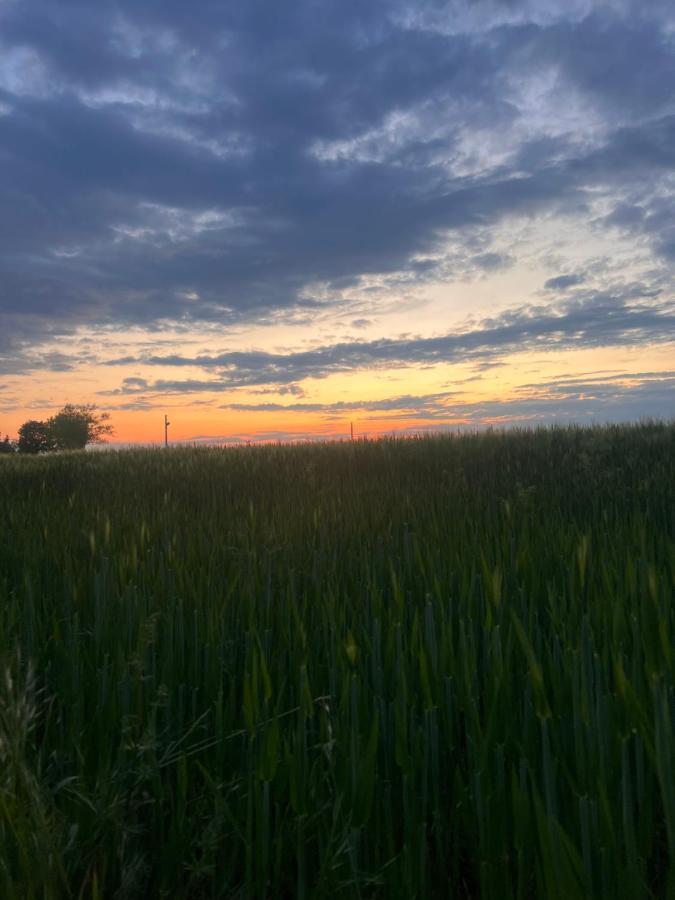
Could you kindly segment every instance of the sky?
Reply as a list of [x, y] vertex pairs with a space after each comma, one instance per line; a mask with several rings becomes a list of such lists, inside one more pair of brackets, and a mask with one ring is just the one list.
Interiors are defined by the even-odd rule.
[[497, 426], [673, 418], [675, 406], [675, 7], [671, 0], [528, 0], [296, 0], [292, 3], [209, 0], [0, 0], [0, 432], [14, 435], [25, 419], [49, 417], [66, 403], [92, 403], [111, 414], [116, 443], [160, 442], [166, 412], [172, 441], [247, 441], [342, 438], [349, 435], [401, 434]]

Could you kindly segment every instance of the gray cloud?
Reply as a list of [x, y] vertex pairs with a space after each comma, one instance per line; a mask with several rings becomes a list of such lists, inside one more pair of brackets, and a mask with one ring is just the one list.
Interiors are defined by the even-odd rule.
[[520, 396], [507, 400], [489, 400], [465, 403], [454, 393], [437, 393], [414, 396], [398, 396], [375, 401], [368, 400], [351, 402], [278, 404], [274, 403], [248, 404], [230, 404], [224, 407], [231, 410], [277, 413], [281, 411], [321, 414], [326, 421], [344, 419], [347, 414], [359, 413], [361, 418], [374, 424], [380, 419], [387, 421], [394, 419], [408, 420], [412, 417], [422, 420], [441, 422], [454, 419], [467, 424], [483, 424], [496, 420], [514, 423], [531, 420], [553, 421], [563, 419], [573, 421], [592, 419], [611, 421], [649, 417], [661, 417], [675, 396], [675, 372], [649, 373], [570, 380], [564, 383], [549, 380], [521, 387], [515, 392]]
[[660, 419], [675, 394], [675, 371], [657, 373], [638, 373], [633, 375], [585, 376], [564, 383], [550, 380], [522, 386], [513, 399], [463, 403], [450, 393], [395, 397], [377, 401], [318, 404], [231, 404], [225, 409], [277, 413], [282, 410], [320, 414], [326, 424], [324, 432], [277, 429], [246, 436], [236, 432], [214, 436], [195, 436], [184, 443], [242, 445], [267, 441], [342, 440], [348, 436], [347, 416], [356, 415], [356, 436], [376, 435], [385, 421], [390, 434], [392, 421], [409, 422], [413, 408], [416, 424], [395, 426], [392, 433], [399, 435], [483, 428], [495, 425], [506, 426], [614, 422], [651, 418]]
[[566, 274], [554, 277], [549, 279], [545, 282], [544, 287], [549, 290], [560, 291], [568, 290], [568, 288], [577, 286], [585, 281], [585, 275], [578, 273], [571, 274]]
[[110, 363], [181, 368], [196, 367], [216, 374], [218, 378], [171, 380], [162, 379], [149, 383], [136, 384], [137, 379], [125, 379], [121, 387], [106, 394], [113, 395], [152, 392], [188, 393], [206, 391], [221, 392], [240, 387], [292, 384], [307, 378], [321, 378], [331, 374], [369, 368], [476, 361], [493, 362], [505, 354], [527, 350], [575, 349], [638, 343], [675, 342], [675, 305], [669, 302], [639, 302], [640, 286], [627, 286], [625, 295], [638, 294], [633, 303], [619, 294], [581, 296], [553, 309], [549, 307], [527, 307], [509, 311], [496, 318], [484, 320], [474, 329], [435, 337], [394, 339], [342, 343], [283, 354], [260, 351], [228, 351], [220, 354], [191, 357], [176, 355], [136, 357], [124, 357]]
[[[257, 0], [244, 4], [201, 3], [198, 17], [176, 0], [144, 3], [61, 4], [35, 0], [0, 5], [0, 353], [17, 360], [26, 348], [86, 325], [237, 322], [340, 302], [341, 291], [364, 274], [401, 273], [413, 282], [433, 275], [438, 263], [418, 257], [441, 252], [449, 233], [534, 215], [585, 217], [600, 197], [613, 209], [605, 224], [641, 238], [668, 265], [675, 259], [672, 200], [663, 185], [675, 170], [675, 118], [671, 105], [675, 67], [668, 5], [597, 5], [593, 13], [559, 4], [451, 3], [441, 14], [438, 3], [300, 1], [282, 13]], [[513, 261], [489, 245], [476, 253], [467, 247], [457, 266], [488, 273]], [[321, 302], [312, 291], [317, 282], [328, 286], [329, 298]], [[567, 107], [575, 104], [579, 112], [566, 120]]]
[[279, 403], [235, 403], [223, 405], [221, 408], [237, 411], [278, 412], [301, 412], [314, 413], [318, 412], [338, 418], [342, 414], [355, 411], [378, 412], [394, 410], [398, 412], [403, 411], [408, 415], [416, 415], [418, 411], [427, 408], [432, 404], [438, 405], [441, 400], [451, 397], [451, 393], [424, 395], [407, 395], [377, 400], [341, 401], [330, 403], [313, 403], [307, 402], [283, 404]]

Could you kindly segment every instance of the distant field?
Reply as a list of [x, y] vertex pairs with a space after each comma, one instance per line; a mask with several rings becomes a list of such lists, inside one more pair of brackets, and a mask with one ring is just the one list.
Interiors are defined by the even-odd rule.
[[490, 433], [467, 437], [230, 449], [170, 449], [0, 459], [0, 707], [0, 898], [46, 898], [380, 897], [387, 898], [638, 898], [675, 896], [675, 425]]

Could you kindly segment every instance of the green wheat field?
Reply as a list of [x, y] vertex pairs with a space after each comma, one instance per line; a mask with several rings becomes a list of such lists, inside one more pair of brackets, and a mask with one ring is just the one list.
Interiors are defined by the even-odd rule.
[[312, 445], [64, 453], [48, 457], [0, 459], [0, 896], [4, 900], [130, 898], [623, 898], [675, 897], [675, 424], [644, 423], [633, 426], [559, 429]]

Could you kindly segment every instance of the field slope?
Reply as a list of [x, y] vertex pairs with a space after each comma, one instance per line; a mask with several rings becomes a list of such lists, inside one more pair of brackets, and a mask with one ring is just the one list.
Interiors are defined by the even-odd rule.
[[317, 445], [67, 454], [0, 460], [0, 892], [2, 898], [426, 897], [536, 898], [642, 898], [675, 896], [675, 426], [644, 423], [640, 426], [491, 433], [462, 437]]

